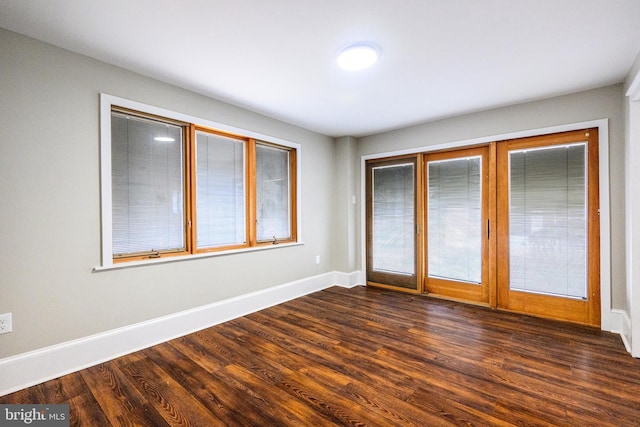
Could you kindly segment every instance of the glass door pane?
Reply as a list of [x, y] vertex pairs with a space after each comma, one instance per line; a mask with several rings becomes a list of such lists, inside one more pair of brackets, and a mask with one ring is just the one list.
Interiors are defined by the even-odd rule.
[[416, 158], [371, 163], [367, 165], [368, 186], [367, 197], [367, 270], [368, 280], [379, 284], [417, 289], [416, 256]]
[[373, 168], [373, 269], [377, 271], [413, 275], [415, 271], [415, 255], [414, 232], [415, 228], [414, 183], [414, 164], [406, 164], [394, 166], [379, 167]]
[[510, 151], [509, 156], [510, 183], [509, 188], [509, 289], [538, 293], [585, 299], [587, 298], [587, 211], [586, 142], [544, 148]]
[[428, 273], [429, 277], [460, 281], [478, 284], [482, 282], [482, 246], [483, 224], [482, 215], [481, 156], [427, 162], [428, 186]]
[[256, 143], [256, 193], [257, 239], [260, 242], [292, 239], [291, 194], [291, 187], [290, 150]]
[[600, 325], [600, 282], [599, 243], [600, 235], [599, 214], [598, 129], [581, 130], [509, 140], [497, 144], [497, 211], [498, 215], [497, 276], [497, 307], [513, 311], [593, 325]]
[[489, 283], [489, 192], [488, 188], [489, 166], [489, 146], [426, 154], [424, 162], [426, 175], [425, 213], [426, 225], [426, 265], [425, 288], [430, 295], [482, 303], [489, 303], [490, 292]]

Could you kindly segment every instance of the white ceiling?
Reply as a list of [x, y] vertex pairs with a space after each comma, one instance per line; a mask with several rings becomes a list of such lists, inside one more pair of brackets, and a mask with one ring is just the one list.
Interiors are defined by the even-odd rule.
[[[0, 0], [0, 26], [245, 108], [331, 136], [362, 136], [426, 121], [623, 82], [640, 48], [640, 0], [181, 0]], [[360, 72], [344, 72], [336, 66], [336, 55], [349, 44], [363, 41], [376, 43], [382, 53], [374, 67]]]

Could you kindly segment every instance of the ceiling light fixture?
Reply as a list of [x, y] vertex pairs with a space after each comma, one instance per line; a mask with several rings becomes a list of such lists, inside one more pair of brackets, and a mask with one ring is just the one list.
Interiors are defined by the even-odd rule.
[[378, 55], [378, 50], [370, 44], [354, 44], [344, 49], [340, 54], [337, 60], [338, 65], [344, 70], [353, 71], [361, 70], [370, 67], [377, 61]]

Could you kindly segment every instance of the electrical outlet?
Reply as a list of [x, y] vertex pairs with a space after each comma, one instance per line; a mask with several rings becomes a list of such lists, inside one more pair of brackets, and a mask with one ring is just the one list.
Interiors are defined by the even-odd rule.
[[315, 264], [319, 265], [320, 263], [320, 255], [317, 255], [315, 259]]
[[10, 313], [3, 313], [5, 314], [0, 314], [0, 334], [3, 334], [12, 332], [12, 314]]

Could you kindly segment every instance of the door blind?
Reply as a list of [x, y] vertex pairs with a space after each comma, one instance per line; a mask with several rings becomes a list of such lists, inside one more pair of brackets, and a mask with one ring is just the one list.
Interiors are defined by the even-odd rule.
[[587, 297], [587, 224], [586, 143], [513, 151], [509, 152], [509, 283], [510, 289], [538, 293], [559, 295], [583, 299]]

